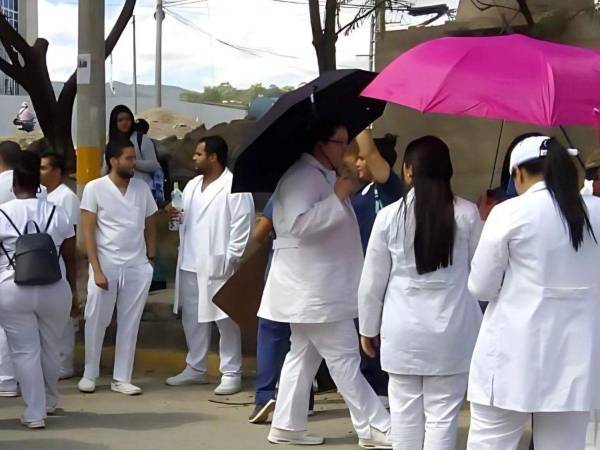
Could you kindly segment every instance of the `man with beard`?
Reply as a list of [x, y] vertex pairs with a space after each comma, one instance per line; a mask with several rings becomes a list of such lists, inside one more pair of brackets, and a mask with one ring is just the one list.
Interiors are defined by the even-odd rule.
[[145, 182], [134, 178], [136, 154], [131, 141], [110, 141], [105, 155], [107, 164], [110, 169], [109, 174], [86, 185], [81, 204], [82, 213], [81, 223], [90, 264], [87, 301], [85, 309], [85, 369], [83, 377], [78, 385], [79, 391], [89, 393], [95, 391], [103, 342], [106, 329], [110, 323], [116, 304], [117, 312], [117, 331], [113, 380], [110, 387], [113, 391], [129, 395], [141, 394], [142, 390], [131, 382], [138, 329], [152, 278], [153, 268], [152, 264], [156, 249], [156, 232], [155, 215], [157, 207], [149, 187]]
[[241, 330], [235, 322], [212, 302], [213, 297], [238, 268], [243, 253], [250, 238], [254, 221], [254, 206], [251, 194], [245, 193], [231, 194], [233, 175], [227, 168], [228, 146], [220, 136], [208, 136], [200, 139], [193, 156], [195, 168], [199, 175], [189, 182], [183, 191], [183, 212], [171, 208], [170, 215], [179, 219], [180, 244], [177, 271], [174, 312], [182, 311], [182, 321], [188, 348], [185, 368], [181, 373], [166, 380], [168, 386], [178, 386], [196, 384], [206, 384], [207, 356], [211, 340], [212, 322], [216, 323], [220, 333], [220, 370], [222, 374], [221, 382], [214, 392], [218, 395], [231, 395], [241, 390]]

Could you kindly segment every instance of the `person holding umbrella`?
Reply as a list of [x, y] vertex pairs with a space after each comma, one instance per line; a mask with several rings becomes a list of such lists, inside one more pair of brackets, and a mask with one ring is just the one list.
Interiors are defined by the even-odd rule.
[[529, 418], [533, 414], [535, 447], [539, 450], [584, 450], [589, 411], [600, 406], [600, 394], [595, 377], [600, 359], [600, 303], [597, 298], [600, 286], [596, 268], [600, 255], [597, 238], [600, 234], [600, 199], [580, 195], [576, 167], [570, 156], [577, 151], [567, 151], [556, 139], [543, 136], [528, 138], [519, 143], [512, 152], [509, 168], [519, 196], [496, 206], [490, 213], [473, 259], [468, 288], [475, 297], [489, 302], [471, 362], [468, 395], [471, 406], [471, 422], [467, 450], [516, 450]]
[[258, 315], [269, 320], [291, 323], [291, 347], [281, 372], [278, 398], [268, 439], [271, 443], [284, 444], [317, 445], [325, 442], [322, 437], [312, 435], [306, 432], [309, 395], [313, 379], [324, 357], [339, 391], [348, 405], [354, 427], [359, 437], [359, 445], [365, 448], [392, 448], [389, 438], [390, 418], [383, 405], [360, 371], [360, 354], [354, 320], [358, 316], [357, 291], [363, 259], [358, 224], [349, 198], [358, 187], [358, 182], [346, 176], [336, 177], [336, 170], [341, 168], [349, 138], [346, 126], [337, 120], [321, 119], [311, 129], [310, 146], [282, 177], [274, 193], [274, 226], [277, 237], [274, 243], [275, 250]]

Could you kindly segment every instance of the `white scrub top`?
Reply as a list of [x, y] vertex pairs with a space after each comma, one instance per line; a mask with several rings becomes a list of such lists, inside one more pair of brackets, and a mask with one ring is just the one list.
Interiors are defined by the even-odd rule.
[[146, 245], [144, 236], [145, 220], [158, 210], [149, 187], [144, 181], [134, 178], [130, 179], [129, 185], [124, 196], [108, 175], [92, 181], [85, 186], [80, 209], [97, 214], [97, 221], [96, 240], [98, 255], [101, 266], [106, 267], [140, 266], [147, 263]]
[[[27, 222], [31, 221], [35, 221], [43, 232], [49, 219], [54, 205], [42, 200], [35, 199], [12, 200], [0, 206], [0, 207], [10, 218], [19, 230], [23, 231]], [[60, 206], [56, 206], [56, 210], [48, 228], [47, 232], [52, 238], [59, 252], [63, 241], [75, 235], [73, 226], [70, 224], [67, 214]], [[0, 213], [0, 239], [11, 257], [15, 247], [16, 241], [19, 235], [4, 215]], [[14, 272], [8, 261], [4, 252], [0, 249], [0, 282], [7, 280], [14, 276]], [[63, 277], [65, 273], [64, 266], [61, 259], [61, 266]], [[34, 232], [34, 225], [30, 224], [29, 231]]]
[[359, 290], [359, 318], [361, 335], [372, 337], [381, 335], [381, 365], [386, 372], [405, 375], [442, 376], [468, 372], [482, 316], [479, 304], [469, 292], [467, 286], [471, 260], [478, 242], [482, 226], [477, 207], [472, 203], [458, 197], [454, 200], [455, 235], [452, 262], [450, 266], [425, 274], [417, 273], [414, 249], [415, 224], [414, 203], [414, 188], [407, 195], [407, 208], [403, 198], [381, 210], [376, 218], [367, 249]]
[[[532, 412], [588, 411], [600, 406], [600, 279], [598, 268], [600, 261], [600, 245], [584, 230], [584, 240], [578, 251], [573, 249], [565, 222], [544, 183], [540, 182], [531, 187], [526, 193], [495, 206], [486, 222], [479, 244], [473, 259], [468, 286], [474, 296], [489, 303], [483, 321], [472, 359], [469, 382], [468, 399], [472, 402], [514, 411]], [[600, 198], [585, 195], [584, 199], [596, 238], [600, 240]]]
[[14, 195], [12, 191], [13, 179], [13, 170], [8, 170], [0, 173], [0, 205], [14, 199]]
[[52, 203], [61, 206], [66, 212], [69, 218], [70, 223], [74, 226], [79, 225], [80, 213], [80, 201], [76, 194], [67, 186], [64, 184], [60, 184], [56, 189], [47, 195], [47, 200]]

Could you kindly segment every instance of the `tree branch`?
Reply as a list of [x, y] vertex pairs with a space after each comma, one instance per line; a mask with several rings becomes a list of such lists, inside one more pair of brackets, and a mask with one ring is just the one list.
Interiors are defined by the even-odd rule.
[[324, 34], [329, 35], [338, 35], [335, 31], [336, 23], [336, 18], [338, 15], [338, 0], [327, 0], [325, 8], [325, 23]]
[[320, 8], [319, 4], [319, 0], [309, 0], [308, 4], [309, 6], [309, 10], [310, 20], [313, 38], [313, 41], [318, 38], [322, 38], [323, 32], [321, 21]]
[[529, 27], [531, 27], [535, 26], [535, 21], [527, 3], [527, 0], [517, 0], [518, 6], [519, 4], [519, 9], [521, 13], [525, 18]]
[[15, 70], [14, 66], [2, 58], [0, 58], [0, 70], [10, 77], [16, 80], [20, 75], [20, 73], [19, 72]]
[[5, 48], [14, 47], [17, 51], [23, 55], [26, 54], [30, 47], [25, 40], [12, 26], [8, 21], [2, 12], [0, 12], [0, 38]]

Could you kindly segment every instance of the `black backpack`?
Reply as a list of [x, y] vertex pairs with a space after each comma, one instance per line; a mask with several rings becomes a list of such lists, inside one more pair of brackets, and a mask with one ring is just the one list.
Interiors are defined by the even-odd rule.
[[[0, 247], [6, 256], [10, 265], [14, 269], [15, 273], [14, 281], [16, 285], [29, 286], [38, 286], [49, 285], [58, 282], [62, 277], [59, 260], [60, 255], [52, 238], [47, 232], [54, 215], [57, 206], [54, 206], [51, 213], [43, 233], [39, 228], [38, 224], [34, 221], [27, 222], [22, 234], [18, 229], [8, 215], [1, 208], [0, 211], [6, 218], [18, 234], [13, 258], [11, 258], [3, 245], [0, 241]], [[28, 233], [28, 225], [32, 223], [35, 225], [36, 233]]]

